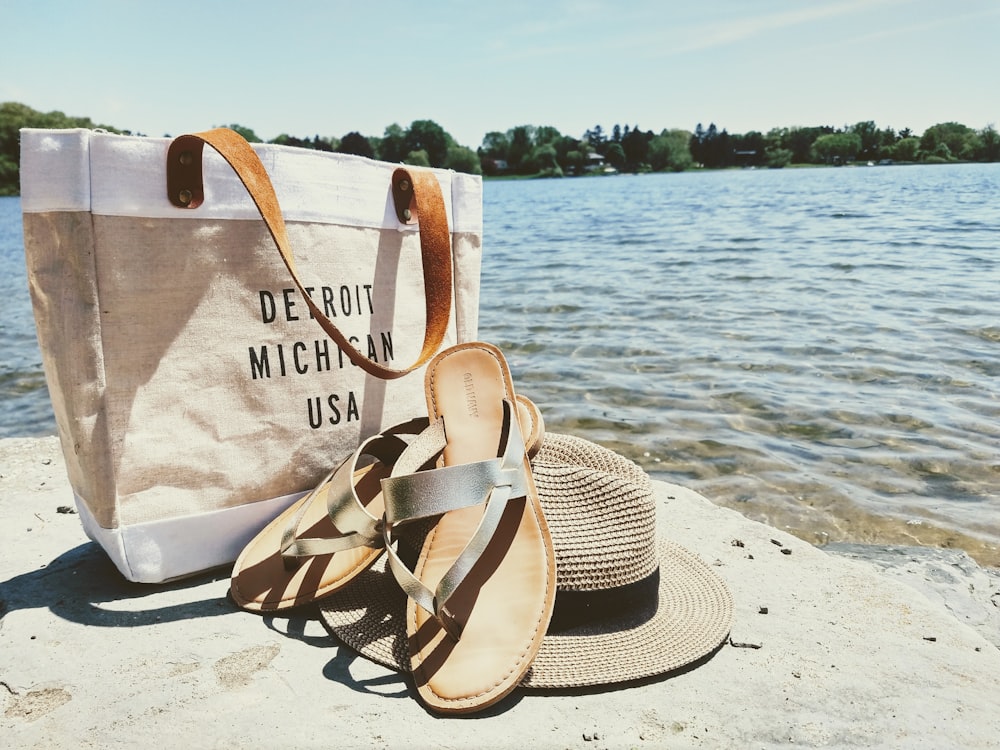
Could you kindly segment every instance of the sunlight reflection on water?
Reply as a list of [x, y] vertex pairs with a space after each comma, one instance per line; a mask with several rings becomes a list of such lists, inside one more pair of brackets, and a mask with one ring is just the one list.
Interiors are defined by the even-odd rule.
[[522, 390], [542, 405], [549, 428], [581, 435], [619, 450], [660, 478], [690, 486], [716, 501], [819, 542], [841, 540], [963, 546], [987, 564], [1000, 565], [1000, 405], [994, 380], [1000, 373], [1000, 340], [994, 311], [1000, 308], [1000, 260], [995, 239], [1000, 220], [997, 192], [1000, 164], [943, 167], [885, 167], [826, 170], [739, 171], [545, 181], [487, 181], [481, 337], [505, 347]]

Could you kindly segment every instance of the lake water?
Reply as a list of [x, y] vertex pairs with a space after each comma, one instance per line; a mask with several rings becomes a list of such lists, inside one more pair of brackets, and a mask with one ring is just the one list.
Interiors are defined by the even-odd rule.
[[[819, 543], [842, 540], [963, 547], [988, 566], [1000, 561], [1000, 164], [708, 172], [538, 181], [489, 181], [484, 185], [485, 246], [480, 337], [504, 348], [520, 390], [541, 405], [549, 429], [575, 434], [614, 448], [641, 464], [655, 477], [689, 486], [715, 501]], [[6, 308], [0, 319], [0, 436], [54, 433], [25, 285], [17, 199], [0, 199], [0, 291]]]

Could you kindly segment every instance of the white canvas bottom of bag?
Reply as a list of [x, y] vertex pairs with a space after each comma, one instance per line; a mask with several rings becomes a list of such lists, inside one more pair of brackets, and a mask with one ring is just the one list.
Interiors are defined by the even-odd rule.
[[75, 503], [85, 532], [90, 539], [102, 547], [126, 580], [139, 583], [161, 583], [192, 576], [204, 571], [231, 565], [243, 549], [263, 527], [306, 493], [299, 493], [229, 508], [109, 529], [101, 527], [83, 500], [74, 492]]

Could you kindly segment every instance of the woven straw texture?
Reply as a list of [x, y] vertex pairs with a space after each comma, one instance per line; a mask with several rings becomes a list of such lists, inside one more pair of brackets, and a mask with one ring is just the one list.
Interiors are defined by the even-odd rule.
[[[577, 437], [549, 433], [532, 464], [534, 478], [553, 539], [557, 562], [556, 613], [537, 656], [521, 685], [530, 688], [564, 688], [623, 682], [663, 674], [690, 664], [716, 650], [729, 632], [733, 606], [727, 586], [697, 556], [656, 534], [657, 512], [649, 478], [638, 466], [617, 454]], [[402, 672], [409, 662], [405, 634], [405, 596], [385, 567], [384, 558], [346, 588], [321, 601], [321, 614], [328, 629], [347, 645], [373, 661]]]

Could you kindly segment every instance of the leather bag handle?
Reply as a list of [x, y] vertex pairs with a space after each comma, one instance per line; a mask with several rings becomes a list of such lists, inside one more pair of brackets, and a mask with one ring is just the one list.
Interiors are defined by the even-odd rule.
[[[203, 202], [202, 163], [203, 145], [207, 144], [220, 154], [234, 170], [252, 198], [274, 241], [283, 261], [313, 316], [326, 333], [348, 356], [352, 362], [370, 374], [386, 380], [400, 377], [421, 367], [439, 350], [444, 340], [450, 316], [453, 285], [450, 234], [441, 189], [436, 177], [430, 171], [400, 167], [392, 175], [392, 188], [397, 214], [404, 223], [418, 223], [421, 249], [426, 311], [426, 326], [422, 349], [416, 361], [407, 367], [400, 369], [386, 367], [365, 357], [323, 312], [306, 291], [299, 276], [278, 200], [271, 181], [256, 152], [244, 138], [231, 129], [218, 128], [177, 137], [169, 144], [167, 160], [167, 190], [172, 204], [184, 208], [195, 208]], [[409, 205], [401, 205], [409, 196]]]

